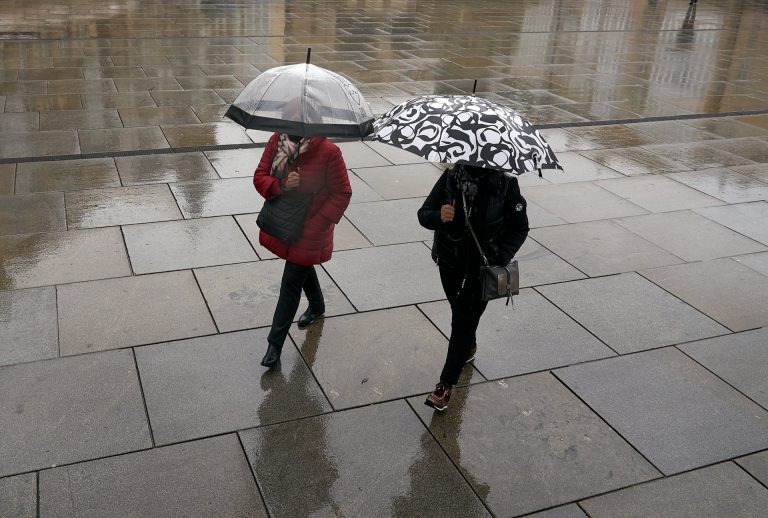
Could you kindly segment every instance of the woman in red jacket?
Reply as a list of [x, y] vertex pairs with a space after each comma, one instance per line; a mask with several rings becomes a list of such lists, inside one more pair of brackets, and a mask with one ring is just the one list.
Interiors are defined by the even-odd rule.
[[298, 325], [305, 328], [324, 315], [325, 309], [324, 299], [314, 266], [327, 261], [331, 258], [333, 246], [333, 231], [348, 206], [352, 193], [345, 164], [340, 149], [324, 137], [305, 138], [276, 133], [270, 138], [254, 175], [254, 184], [258, 192], [267, 200], [293, 193], [302, 193], [312, 197], [300, 235], [296, 240], [290, 243], [280, 240], [261, 229], [259, 237], [260, 244], [285, 261], [279, 297], [268, 339], [267, 351], [261, 363], [267, 367], [272, 367], [278, 362], [286, 336], [299, 307], [302, 288], [309, 302], [309, 308], [301, 315]]

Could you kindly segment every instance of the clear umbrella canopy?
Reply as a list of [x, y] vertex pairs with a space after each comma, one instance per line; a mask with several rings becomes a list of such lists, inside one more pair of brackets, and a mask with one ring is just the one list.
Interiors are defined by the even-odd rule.
[[278, 67], [265, 71], [248, 84], [227, 111], [226, 116], [246, 128], [273, 131], [304, 136], [353, 137], [362, 138], [371, 132], [374, 118], [368, 104], [355, 86], [341, 75], [311, 64], [299, 64]]

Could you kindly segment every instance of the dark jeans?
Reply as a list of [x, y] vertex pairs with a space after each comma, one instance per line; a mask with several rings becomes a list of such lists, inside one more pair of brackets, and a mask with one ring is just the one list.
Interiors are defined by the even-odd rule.
[[472, 276], [468, 276], [463, 289], [461, 285], [464, 273], [440, 267], [440, 274], [443, 287], [451, 307], [451, 331], [446, 360], [439, 380], [445, 384], [455, 385], [464, 366], [472, 345], [476, 342], [476, 332], [481, 317], [487, 306], [487, 302], [482, 301], [480, 297], [480, 280]]
[[286, 261], [281, 283], [279, 298], [273, 318], [272, 325], [268, 338], [268, 343], [278, 347], [282, 347], [298, 309], [301, 297], [302, 288], [307, 298], [310, 306], [315, 313], [324, 313], [325, 309], [324, 299], [314, 266], [303, 266]]

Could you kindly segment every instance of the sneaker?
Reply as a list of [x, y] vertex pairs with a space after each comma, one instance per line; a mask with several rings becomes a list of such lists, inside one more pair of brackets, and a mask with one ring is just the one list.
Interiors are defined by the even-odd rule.
[[472, 362], [475, 358], [475, 357], [477, 350], [477, 345], [478, 344], [474, 343], [469, 351], [468, 356], [464, 364]]
[[429, 406], [439, 411], [443, 411], [447, 408], [451, 393], [451, 386], [441, 382], [437, 384], [435, 390], [429, 395], [425, 401], [425, 405]]

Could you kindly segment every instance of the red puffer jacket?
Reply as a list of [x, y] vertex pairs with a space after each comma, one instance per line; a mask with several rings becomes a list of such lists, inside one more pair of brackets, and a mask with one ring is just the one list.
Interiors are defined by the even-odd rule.
[[[298, 161], [298, 171], [300, 175], [299, 192], [316, 192], [313, 202], [309, 208], [302, 235], [296, 242], [290, 245], [261, 230], [259, 237], [260, 244], [279, 257], [293, 263], [306, 266], [323, 263], [331, 258], [333, 246], [333, 229], [340, 220], [349, 203], [352, 192], [346, 168], [340, 149], [330, 141], [323, 137], [314, 137], [306, 151], [300, 154]], [[254, 184], [258, 192], [267, 200], [283, 195], [278, 179], [270, 174], [272, 161], [276, 153], [279, 134], [275, 133], [269, 140], [254, 175]]]

